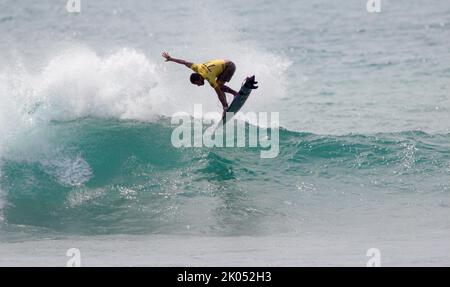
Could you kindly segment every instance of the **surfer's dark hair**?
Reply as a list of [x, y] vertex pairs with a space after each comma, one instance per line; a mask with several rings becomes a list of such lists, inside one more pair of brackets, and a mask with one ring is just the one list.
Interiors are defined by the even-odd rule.
[[201, 80], [202, 78], [200, 74], [196, 73], [192, 73], [190, 76], [190, 82], [193, 84]]

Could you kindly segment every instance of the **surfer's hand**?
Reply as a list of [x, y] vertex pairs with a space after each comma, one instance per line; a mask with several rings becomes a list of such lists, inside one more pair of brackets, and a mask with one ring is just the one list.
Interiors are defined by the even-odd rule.
[[171, 61], [172, 58], [171, 57], [168, 53], [169, 52], [163, 52], [162, 55], [166, 60], [165, 59], [166, 62]]
[[224, 106], [223, 108], [223, 112], [222, 117], [225, 117], [228, 107], [229, 106]]

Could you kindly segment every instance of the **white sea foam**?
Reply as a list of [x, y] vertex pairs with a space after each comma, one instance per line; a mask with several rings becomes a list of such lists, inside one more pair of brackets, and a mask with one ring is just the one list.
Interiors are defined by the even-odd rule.
[[[53, 120], [70, 120], [89, 116], [150, 121], [161, 115], [170, 115], [179, 111], [193, 112], [194, 103], [202, 103], [206, 111], [220, 111], [219, 103], [211, 88], [200, 89], [191, 85], [188, 81], [189, 72], [183, 67], [177, 67], [171, 63], [164, 63], [159, 55], [148, 56], [138, 50], [125, 48], [101, 57], [90, 48], [79, 46], [61, 52], [55, 56], [37, 73], [31, 73], [21, 64], [7, 68], [0, 73], [0, 129], [2, 136], [0, 143], [0, 155], [7, 144], [17, 135]], [[290, 63], [270, 53], [255, 50], [250, 56], [244, 56], [244, 47], [234, 47], [238, 70], [232, 84], [237, 89], [245, 74], [255, 73], [260, 81], [260, 90], [253, 96], [258, 98], [251, 104], [252, 110], [264, 109], [274, 98], [282, 96], [284, 92], [280, 79]], [[257, 62], [256, 58], [266, 58], [265, 62]]]
[[87, 162], [79, 155], [74, 158], [68, 158], [66, 157], [54, 159], [46, 159], [41, 162], [45, 171], [49, 174], [53, 176], [62, 184], [66, 186], [79, 186], [83, 184], [89, 180], [92, 176], [92, 172], [91, 168]]

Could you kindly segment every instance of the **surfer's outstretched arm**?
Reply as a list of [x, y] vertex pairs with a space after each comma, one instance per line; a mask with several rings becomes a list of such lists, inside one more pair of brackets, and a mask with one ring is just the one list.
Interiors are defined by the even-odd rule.
[[173, 62], [184, 65], [190, 69], [192, 67], [193, 63], [186, 61], [185, 61], [181, 59], [177, 59], [170, 56], [167, 52], [163, 52], [162, 55], [166, 60], [166, 62], [172, 61]]

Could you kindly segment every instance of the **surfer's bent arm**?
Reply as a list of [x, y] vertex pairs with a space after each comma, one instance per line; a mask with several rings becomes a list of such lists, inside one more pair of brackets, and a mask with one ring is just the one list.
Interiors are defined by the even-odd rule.
[[190, 69], [192, 67], [193, 63], [180, 59], [177, 59], [172, 57], [166, 52], [165, 52], [161, 54], [166, 60], [166, 62], [172, 61], [173, 62], [184, 65]]
[[217, 87], [213, 90], [215, 90], [218, 96], [219, 100], [221, 103], [224, 110], [228, 108], [228, 104], [224, 93], [220, 88], [221, 87]]

